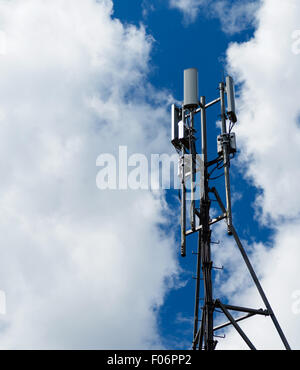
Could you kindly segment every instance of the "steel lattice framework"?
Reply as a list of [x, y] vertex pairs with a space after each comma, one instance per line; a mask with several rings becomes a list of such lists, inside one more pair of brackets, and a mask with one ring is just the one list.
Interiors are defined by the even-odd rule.
[[[172, 142], [180, 156], [181, 196], [181, 256], [186, 257], [186, 240], [188, 236], [197, 233], [198, 239], [195, 297], [194, 326], [192, 348], [202, 350], [215, 350], [217, 343], [215, 339], [217, 331], [232, 325], [246, 343], [250, 349], [255, 350], [256, 348], [241, 328], [238, 323], [255, 315], [261, 315], [270, 317], [286, 349], [291, 349], [253, 268], [244, 248], [234, 227], [232, 217], [230, 182], [230, 160], [235, 151], [235, 136], [231, 131], [232, 126], [236, 122], [233, 81], [230, 76], [226, 77], [226, 81], [219, 84], [220, 97], [207, 104], [204, 95], [198, 100], [198, 73], [195, 68], [185, 70], [184, 95], [184, 101], [182, 107], [172, 106]], [[256, 309], [226, 304], [219, 299], [214, 298], [213, 293], [212, 269], [214, 268], [211, 256], [211, 225], [226, 219], [228, 234], [233, 237], [265, 306], [265, 308]], [[207, 153], [207, 132], [206, 115], [207, 109], [220, 102], [221, 116], [221, 133], [218, 137], [218, 158], [208, 162]], [[216, 188], [210, 186], [211, 177], [209, 171], [211, 167], [216, 165], [224, 169], [226, 203], [224, 204]], [[195, 127], [194, 118], [199, 112], [201, 117], [201, 154], [197, 153], [196, 148]], [[187, 171], [191, 184], [191, 196], [190, 229], [187, 229], [187, 205], [186, 192]], [[214, 327], [214, 314], [216, 310], [220, 311], [224, 314], [228, 321], [221, 325]], [[210, 213], [211, 201], [217, 201], [221, 215], [211, 220]], [[201, 177], [200, 184], [196, 182], [196, 173], [199, 169], [199, 156], [201, 161]], [[200, 189], [200, 203], [198, 209], [196, 205], [196, 190], [198, 185]], [[203, 281], [203, 304], [200, 308], [200, 281]], [[238, 318], [233, 317], [230, 311], [237, 311], [243, 314]], [[227, 95], [227, 110], [226, 112], [225, 95]]]

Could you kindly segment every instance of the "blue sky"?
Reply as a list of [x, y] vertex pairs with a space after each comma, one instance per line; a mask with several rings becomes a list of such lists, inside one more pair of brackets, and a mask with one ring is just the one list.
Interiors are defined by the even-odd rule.
[[[230, 1], [174, 0], [76, 0], [0, 0], [0, 168], [3, 175], [0, 184], [0, 233], [5, 236], [1, 249], [0, 270], [0, 292], [6, 299], [6, 312], [0, 311], [0, 348], [41, 349], [121, 349], [190, 348], [194, 302], [195, 240], [191, 237], [186, 260], [179, 257], [179, 205], [176, 191], [156, 192], [146, 189], [111, 190], [98, 188], [98, 177], [103, 166], [102, 155], [108, 155], [114, 165], [120, 145], [126, 145], [129, 153], [138, 153], [150, 158], [151, 154], [174, 153], [170, 140], [170, 104], [182, 100], [183, 70], [190, 67], [199, 68], [199, 92], [211, 101], [218, 96], [218, 84], [228, 69], [236, 81], [238, 118], [236, 128], [238, 154], [232, 162], [231, 180], [234, 197], [233, 212], [234, 222], [281, 324], [293, 348], [299, 348], [300, 319], [299, 247], [300, 233], [299, 159], [300, 154], [299, 105], [300, 6], [297, 0]], [[227, 237], [224, 223], [214, 226], [212, 240], [222, 242], [212, 247], [215, 266], [224, 266], [224, 272], [215, 272], [215, 296], [239, 305], [263, 307], [232, 240]], [[242, 325], [259, 348], [274, 349], [283, 347], [268, 319], [253, 318]], [[216, 157], [218, 109], [214, 106], [208, 113], [209, 160]], [[245, 349], [244, 344], [233, 330], [228, 330], [226, 340], [220, 340], [219, 349]], [[224, 186], [222, 177], [214, 183], [223, 197]]]

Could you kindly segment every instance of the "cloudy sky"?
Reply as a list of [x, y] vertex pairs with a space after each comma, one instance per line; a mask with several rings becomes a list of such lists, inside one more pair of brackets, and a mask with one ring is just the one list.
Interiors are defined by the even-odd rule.
[[[193, 309], [195, 257], [190, 246], [186, 260], [178, 258], [178, 200], [176, 191], [126, 190], [99, 190], [96, 185], [100, 154], [109, 153], [117, 158], [120, 146], [127, 146], [128, 154], [141, 153], [147, 157], [157, 153], [174, 154], [169, 141], [170, 103], [182, 100], [182, 70], [193, 66], [199, 68], [200, 94], [212, 100], [218, 96], [217, 86], [225, 72], [233, 75], [237, 84], [238, 123], [235, 129], [239, 153], [232, 166], [232, 182], [234, 193], [234, 222], [250, 256], [273, 308], [292, 347], [300, 350], [300, 193], [299, 189], [300, 175], [300, 75], [300, 3], [296, 0], [218, 1], [190, 0], [0, 0], [0, 158], [1, 176], [0, 217], [1, 247], [0, 270], [0, 298], [6, 300], [5, 311], [0, 313], [0, 348], [41, 349], [147, 349], [156, 348], [185, 349], [191, 346]], [[224, 265], [225, 270], [215, 274], [215, 296], [232, 303], [260, 308], [262, 303], [253, 287], [232, 240], [226, 237], [224, 223], [213, 229], [213, 239], [222, 241], [213, 251], [215, 265]], [[241, 325], [259, 348], [278, 349], [282, 346], [268, 318], [252, 318]], [[209, 157], [215, 157], [218, 111], [214, 108], [209, 115]], [[230, 329], [225, 340], [220, 339], [218, 349], [245, 348], [244, 342]], [[215, 183], [222, 195], [223, 179]]]

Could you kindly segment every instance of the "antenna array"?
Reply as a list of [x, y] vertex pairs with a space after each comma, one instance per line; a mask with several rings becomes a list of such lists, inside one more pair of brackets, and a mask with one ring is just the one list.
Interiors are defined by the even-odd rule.
[[[261, 315], [270, 317], [286, 349], [291, 349], [273, 311], [259, 281], [243, 246], [233, 225], [231, 201], [230, 180], [230, 161], [236, 152], [236, 141], [235, 134], [230, 131], [237, 120], [235, 105], [234, 83], [232, 77], [226, 76], [226, 83], [220, 82], [219, 87], [220, 97], [206, 104], [206, 98], [202, 95], [199, 101], [198, 90], [198, 71], [194, 68], [184, 70], [184, 101], [181, 107], [172, 104], [171, 137], [171, 142], [181, 157], [179, 162], [181, 183], [181, 256], [186, 257], [186, 241], [188, 236], [198, 233], [197, 267], [195, 295], [194, 326], [192, 348], [202, 350], [215, 350], [217, 343], [216, 337], [219, 330], [232, 325], [246, 343], [250, 349], [255, 350], [256, 348], [241, 328], [238, 323], [255, 315]], [[226, 220], [227, 228], [227, 233], [233, 237], [265, 306], [265, 309], [257, 309], [235, 306], [226, 304], [219, 299], [215, 299], [213, 295], [213, 284], [212, 275], [213, 263], [211, 257], [211, 226], [222, 220]], [[220, 102], [221, 116], [221, 133], [217, 138], [217, 147], [218, 157], [209, 162], [207, 154], [207, 130], [206, 115], [207, 109]], [[226, 203], [224, 204], [216, 188], [210, 186], [211, 177], [208, 169], [214, 165], [220, 168], [224, 168]], [[196, 141], [195, 116], [199, 112], [201, 117], [201, 155], [196, 152]], [[222, 312], [228, 321], [221, 325], [214, 326], [214, 314], [218, 309]], [[190, 229], [187, 229], [187, 182], [190, 178]], [[216, 201], [220, 210], [220, 215], [214, 219], [210, 219], [210, 208], [212, 200]], [[203, 307], [200, 307], [200, 281], [203, 281], [203, 288], [204, 296]], [[232, 317], [231, 311], [241, 312], [243, 315], [237, 318]], [[200, 169], [201, 175], [197, 185], [196, 174]], [[200, 194], [196, 193], [198, 184], [200, 188]], [[227, 98], [227, 111], [226, 109], [225, 94]], [[230, 120], [229, 129], [226, 121]], [[199, 207], [196, 206], [199, 198]]]

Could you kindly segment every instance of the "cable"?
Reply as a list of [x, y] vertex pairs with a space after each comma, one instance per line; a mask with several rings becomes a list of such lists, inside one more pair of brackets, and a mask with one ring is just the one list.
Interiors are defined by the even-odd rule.
[[217, 164], [211, 171], [208, 175], [208, 179], [211, 180], [215, 180], [225, 175], [224, 174], [223, 172], [221, 175], [214, 177], [210, 177], [214, 171], [218, 169], [219, 170], [225, 167], [225, 166], [224, 162], [222, 166], [220, 166], [221, 159]]
[[218, 169], [219, 170], [223, 168], [224, 168], [224, 163], [221, 167], [220, 165], [220, 161], [221, 163], [222, 159], [220, 159], [217, 164], [210, 172], [208, 175], [209, 180], [210, 178], [210, 177], [214, 171]]
[[219, 167], [219, 165], [222, 160], [220, 159], [217, 163], [217, 165], [212, 169], [208, 175], [209, 178], [211, 174], [217, 169], [221, 169], [223, 167]]
[[222, 174], [213, 178], [209, 178], [209, 180], [215, 180], [220, 178], [225, 175], [224, 174], [223, 172]]
[[230, 120], [229, 133], [230, 134], [232, 130], [236, 123], [235, 123], [231, 121]]

